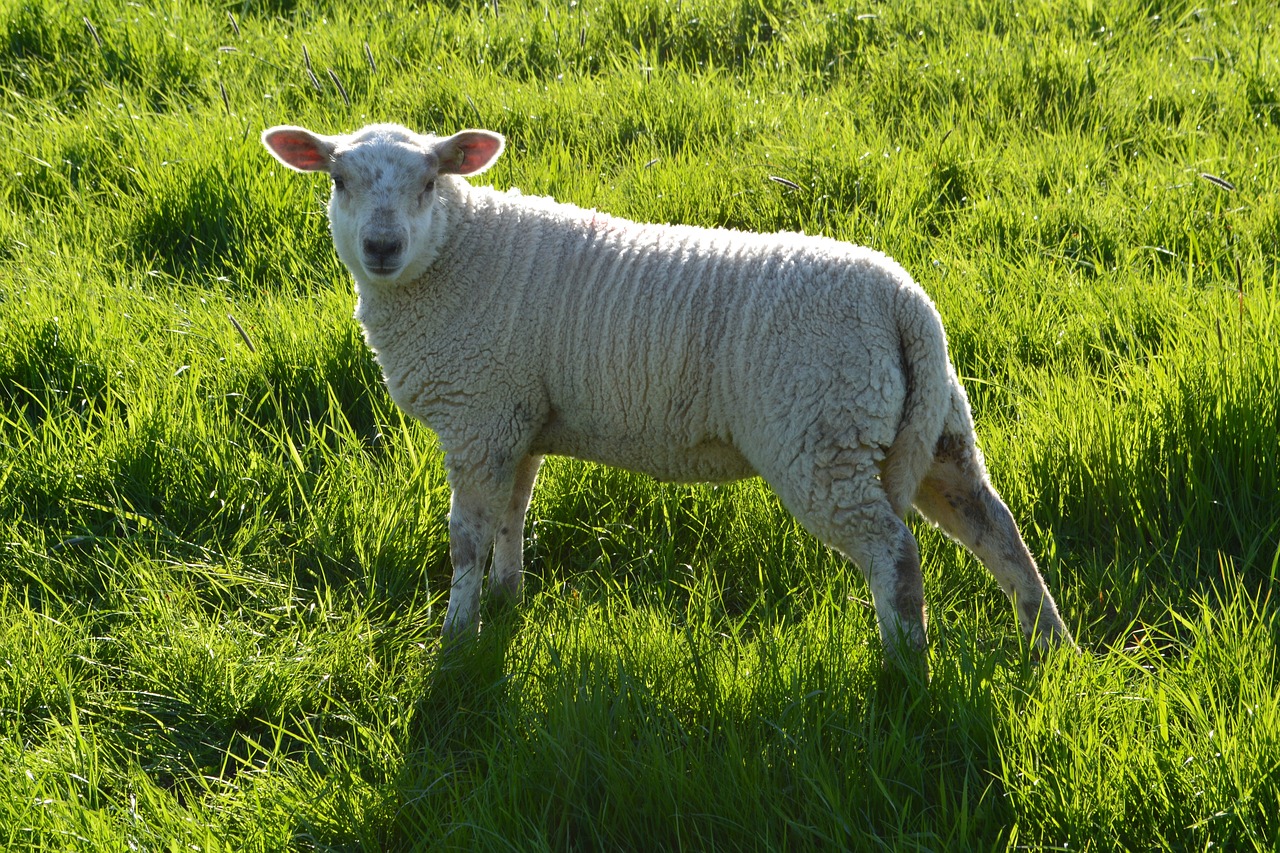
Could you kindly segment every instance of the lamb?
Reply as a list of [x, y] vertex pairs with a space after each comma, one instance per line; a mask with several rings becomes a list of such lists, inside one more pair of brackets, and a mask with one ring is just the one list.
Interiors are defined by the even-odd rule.
[[859, 566], [870, 586], [885, 654], [905, 669], [926, 647], [925, 607], [918, 547], [903, 518], [912, 507], [978, 556], [1011, 600], [1022, 628], [1038, 646], [1075, 645], [1009, 511], [991, 485], [976, 440], [967, 397], [949, 360], [944, 330], [933, 302], [900, 265], [877, 251], [818, 236], [637, 223], [544, 198], [470, 184], [465, 177], [485, 171], [505, 150], [502, 135], [470, 129], [443, 138], [381, 123], [346, 135], [323, 136], [297, 126], [272, 127], [261, 138], [273, 156], [295, 171], [328, 173], [333, 181], [328, 211], [335, 248], [356, 282], [356, 314], [395, 403], [439, 434], [452, 494], [448, 525], [453, 576], [443, 630], [447, 640], [476, 631], [482, 578], [491, 553], [490, 592], [517, 599], [521, 591], [524, 520], [542, 457], [553, 453], [619, 466], [672, 482], [725, 481], [760, 475], [807, 530]]

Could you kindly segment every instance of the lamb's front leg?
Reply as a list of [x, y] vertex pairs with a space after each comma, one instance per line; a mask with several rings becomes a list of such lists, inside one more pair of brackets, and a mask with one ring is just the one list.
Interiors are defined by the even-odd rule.
[[490, 575], [490, 593], [514, 602], [519, 600], [522, 587], [522, 566], [523, 534], [526, 516], [542, 456], [528, 456], [517, 466], [514, 486], [509, 503], [497, 530], [494, 548], [494, 559]]
[[449, 521], [449, 541], [453, 575], [443, 630], [445, 638], [457, 638], [474, 632], [478, 626], [478, 607], [483, 578], [500, 520], [511, 498], [515, 478], [513, 471], [509, 477], [475, 479], [460, 476], [457, 471], [451, 471], [452, 493]]

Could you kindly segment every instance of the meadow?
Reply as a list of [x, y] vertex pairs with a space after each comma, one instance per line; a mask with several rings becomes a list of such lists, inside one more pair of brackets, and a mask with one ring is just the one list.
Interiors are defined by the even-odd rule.
[[[452, 0], [448, 2], [0, 0], [0, 847], [8, 850], [815, 849], [1277, 849], [1280, 838], [1280, 276], [1280, 22], [1269, 0], [1203, 4], [1149, 0], [863, 0]], [[1083, 652], [1031, 655], [1007, 601], [978, 562], [920, 521], [933, 672], [925, 689], [887, 673], [861, 575], [802, 531], [760, 481], [683, 487], [563, 458], [544, 465], [526, 532], [526, 597], [518, 609], [489, 608], [477, 642], [443, 655], [438, 640], [448, 582], [447, 489], [435, 436], [396, 411], [351, 316], [355, 295], [327, 237], [325, 180], [285, 172], [258, 143], [262, 129], [285, 122], [337, 133], [376, 120], [442, 132], [481, 125], [508, 137], [504, 158], [480, 179], [642, 220], [823, 234], [879, 248], [900, 260], [937, 302], [991, 468]]]

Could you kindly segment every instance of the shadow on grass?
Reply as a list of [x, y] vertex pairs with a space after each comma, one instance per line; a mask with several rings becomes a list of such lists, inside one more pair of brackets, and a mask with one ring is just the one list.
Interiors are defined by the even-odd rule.
[[521, 622], [515, 609], [486, 603], [483, 628], [478, 634], [440, 645], [433, 670], [428, 675], [406, 734], [407, 754], [428, 752], [437, 757], [447, 755], [472, 756], [477, 745], [491, 742], [499, 732], [504, 709], [509, 701], [507, 655]]
[[560, 649], [536, 667], [521, 663], [540, 628], [500, 612], [475, 639], [442, 651], [404, 736], [406, 762], [394, 784], [401, 800], [389, 835], [407, 849], [430, 847], [529, 849], [718, 849], [858, 848], [870, 844], [926, 849], [990, 845], [1007, 832], [1012, 819], [1001, 785], [999, 734], [1001, 680], [1027, 685], [1038, 677], [1026, 655], [973, 652], [968, 638], [937, 656], [931, 682], [883, 665], [878, 653], [837, 662], [816, 654], [791, 672], [759, 672], [749, 683], [682, 678], [701, 665], [682, 653], [658, 662], [634, 656], [650, 647], [574, 647], [559, 628]]

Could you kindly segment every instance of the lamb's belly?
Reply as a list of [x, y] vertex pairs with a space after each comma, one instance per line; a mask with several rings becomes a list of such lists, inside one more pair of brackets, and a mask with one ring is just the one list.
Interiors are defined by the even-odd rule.
[[716, 439], [704, 440], [692, 445], [664, 444], [635, 438], [619, 440], [615, 437], [605, 440], [554, 427], [542, 433], [535, 445], [534, 452], [568, 456], [609, 465], [649, 475], [660, 481], [689, 483], [698, 482], [726, 482], [755, 476], [755, 470], [734, 446]]

